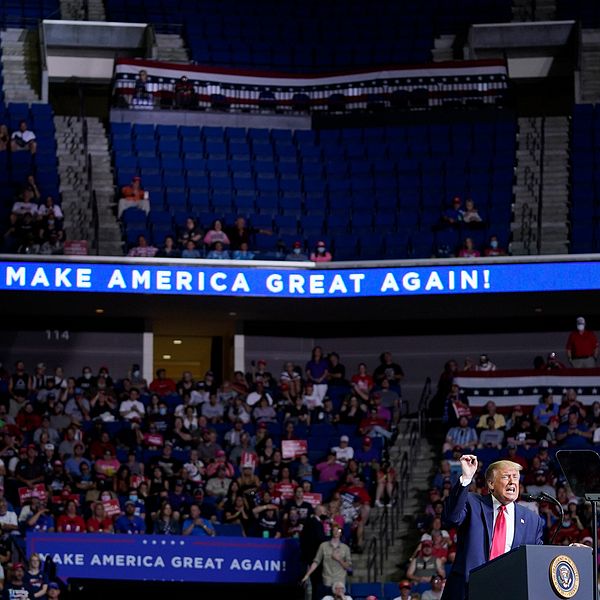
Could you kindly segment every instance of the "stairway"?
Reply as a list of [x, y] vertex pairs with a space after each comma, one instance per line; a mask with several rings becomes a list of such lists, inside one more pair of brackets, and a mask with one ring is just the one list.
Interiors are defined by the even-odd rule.
[[512, 22], [550, 21], [556, 19], [556, 0], [513, 0], [512, 5]]
[[557, 11], [557, 0], [536, 0], [535, 5], [535, 21], [551, 21], [555, 19]]
[[544, 117], [543, 175], [542, 190], [540, 254], [567, 254], [569, 245], [568, 235], [569, 199], [569, 192], [568, 188], [569, 180], [569, 122], [567, 117]]
[[115, 203], [115, 185], [112, 170], [107, 132], [101, 122], [97, 119], [87, 118], [88, 130], [88, 150], [91, 154], [92, 176], [92, 187], [95, 194], [98, 211], [98, 231], [97, 250], [99, 255], [116, 256], [123, 256], [123, 247], [120, 228], [116, 218]]
[[[102, 0], [60, 0], [60, 12], [63, 20], [71, 20], [106, 21], [104, 5]], [[86, 4], [87, 6], [87, 18], [86, 15]]]
[[578, 102], [589, 103], [596, 103], [600, 102], [600, 29], [582, 30], [581, 37], [582, 44], [581, 51], [580, 89]]
[[[95, 230], [93, 224], [93, 210], [88, 181], [88, 169], [85, 151], [83, 121], [76, 117], [58, 115], [55, 119], [58, 165], [61, 182], [62, 207], [65, 214], [65, 227], [68, 239], [87, 240], [91, 254], [99, 250], [99, 240], [95, 240]], [[120, 231], [113, 212], [108, 211], [109, 226], [106, 225], [105, 213], [101, 209], [114, 200], [114, 187], [110, 164], [107, 135], [99, 119], [87, 118], [88, 142], [87, 150], [91, 157], [91, 176], [92, 188], [96, 194], [99, 210], [100, 234], [104, 243], [115, 238], [118, 248], [117, 254], [121, 256]], [[107, 233], [106, 228], [112, 232]]]
[[5, 102], [24, 102], [28, 103], [40, 102], [39, 90], [40, 86], [40, 69], [37, 50], [38, 36], [37, 31], [24, 29], [8, 29], [0, 32], [0, 42], [2, 50], [2, 70], [4, 81]]
[[433, 62], [441, 62], [454, 60], [454, 45], [456, 37], [455, 35], [449, 35], [441, 35], [434, 39], [434, 47], [432, 50], [432, 58]]
[[[396, 535], [396, 541], [383, 566], [382, 581], [395, 581], [405, 576], [404, 567], [398, 567], [407, 561], [419, 542], [419, 534], [415, 526], [414, 516], [422, 514], [427, 490], [430, 488], [431, 480], [437, 466], [439, 457], [439, 450], [432, 446], [424, 437], [420, 442], [419, 448], [412, 467], [412, 472], [410, 480], [409, 496], [404, 507], [404, 515]], [[404, 448], [401, 441], [401, 453]]]
[[88, 16], [87, 20], [92, 21], [106, 21], [106, 16], [104, 4], [103, 0], [85, 0], [87, 3]]
[[71, 240], [87, 240], [90, 250], [93, 244], [92, 210], [87, 187], [87, 173], [84, 147], [82, 122], [75, 117], [55, 116], [54, 121], [56, 132], [58, 167], [61, 182], [60, 189], [62, 200], [62, 207], [65, 217], [64, 226], [67, 238]]
[[60, 12], [62, 20], [85, 20], [85, 12], [83, 0], [60, 0]]
[[[409, 488], [409, 496], [405, 503], [403, 514], [399, 515], [399, 525], [393, 542], [383, 566], [383, 573], [377, 580], [384, 581], [398, 579], [398, 564], [412, 553], [417, 535], [411, 518], [422, 509], [420, 497], [428, 488], [435, 454], [427, 441], [422, 439], [416, 456], [413, 462]], [[372, 538], [380, 536], [380, 526], [385, 510], [395, 510], [396, 506], [391, 509], [373, 507], [369, 521], [365, 529], [365, 549]], [[368, 582], [367, 564], [368, 554], [366, 550], [363, 554], [353, 554], [353, 569], [352, 582]], [[400, 433], [395, 444], [390, 450], [390, 461], [397, 470], [403, 451], [408, 450], [408, 441], [409, 437], [407, 433]], [[378, 539], [380, 544], [384, 540]], [[411, 420], [406, 420], [407, 425]]]
[[513, 189], [515, 200], [513, 211], [514, 219], [511, 225], [512, 239], [510, 250], [513, 255], [522, 255], [537, 254], [537, 225], [541, 172], [542, 124], [542, 118], [519, 118], [518, 122], [519, 128], [517, 152], [517, 164], [515, 185]]
[[189, 59], [188, 52], [185, 46], [183, 38], [177, 34], [167, 34], [157, 33], [156, 36], [157, 45], [156, 52], [156, 60], [177, 63], [190, 63]]

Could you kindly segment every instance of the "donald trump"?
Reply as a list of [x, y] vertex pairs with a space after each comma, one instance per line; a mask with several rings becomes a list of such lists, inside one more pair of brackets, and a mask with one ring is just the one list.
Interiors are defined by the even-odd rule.
[[458, 537], [456, 558], [446, 583], [442, 600], [467, 600], [469, 575], [472, 570], [512, 549], [525, 544], [542, 544], [543, 522], [538, 515], [516, 504], [519, 497], [520, 488], [519, 484], [521, 465], [507, 460], [502, 460], [490, 464], [485, 473], [485, 479], [488, 490], [487, 496], [467, 491], [477, 471], [478, 465], [477, 457], [473, 455], [463, 455], [460, 460], [462, 473], [460, 478], [445, 501], [443, 516], [445, 523], [458, 528]]

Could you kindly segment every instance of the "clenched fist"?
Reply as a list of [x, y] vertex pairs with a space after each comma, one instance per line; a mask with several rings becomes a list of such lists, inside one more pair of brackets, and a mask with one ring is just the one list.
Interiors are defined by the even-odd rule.
[[462, 477], [463, 481], [469, 481], [473, 479], [477, 471], [478, 465], [478, 458], [474, 455], [463, 455], [460, 459], [461, 466], [462, 470]]

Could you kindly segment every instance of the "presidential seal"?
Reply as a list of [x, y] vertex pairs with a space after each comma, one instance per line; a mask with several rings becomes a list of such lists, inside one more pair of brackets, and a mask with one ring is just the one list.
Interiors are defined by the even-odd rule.
[[577, 593], [579, 586], [579, 573], [576, 565], [571, 558], [565, 555], [559, 555], [552, 560], [549, 571], [551, 586], [555, 593], [562, 598], [571, 598]]

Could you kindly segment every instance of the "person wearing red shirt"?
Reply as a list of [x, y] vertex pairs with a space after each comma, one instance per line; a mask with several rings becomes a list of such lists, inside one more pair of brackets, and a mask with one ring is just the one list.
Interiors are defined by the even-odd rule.
[[167, 395], [176, 393], [176, 383], [171, 379], [166, 377], [166, 369], [158, 369], [156, 373], [156, 378], [151, 383], [149, 387], [150, 391], [157, 394], [162, 397]]
[[368, 401], [370, 392], [374, 385], [374, 381], [371, 375], [367, 373], [367, 367], [365, 363], [360, 363], [358, 366], [358, 373], [352, 376], [351, 381], [352, 387], [355, 393], [360, 396], [363, 400]]
[[107, 516], [104, 506], [101, 502], [96, 502], [93, 507], [93, 514], [87, 521], [87, 531], [91, 533], [114, 533], [113, 523], [111, 518]]
[[384, 437], [389, 440], [392, 436], [392, 434], [388, 429], [389, 425], [387, 421], [378, 414], [378, 408], [374, 406], [371, 407], [369, 415], [360, 422], [359, 429], [361, 435], [367, 435], [371, 437]]
[[577, 329], [569, 334], [566, 346], [566, 350], [569, 362], [573, 368], [595, 368], [598, 357], [598, 341], [594, 332], [586, 329], [586, 322], [584, 317], [578, 317], [576, 321]]
[[58, 518], [57, 525], [57, 532], [76, 533], [86, 533], [86, 525], [84, 519], [77, 514], [77, 506], [74, 500], [69, 500], [66, 505], [65, 513]]

